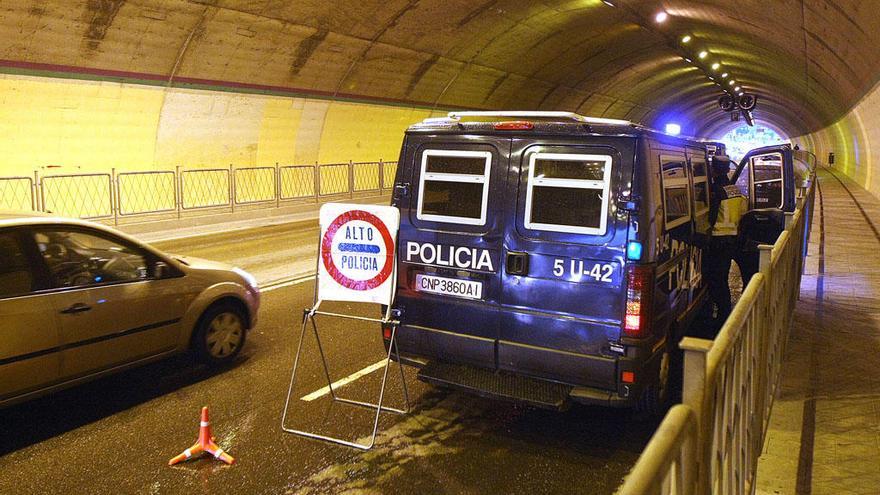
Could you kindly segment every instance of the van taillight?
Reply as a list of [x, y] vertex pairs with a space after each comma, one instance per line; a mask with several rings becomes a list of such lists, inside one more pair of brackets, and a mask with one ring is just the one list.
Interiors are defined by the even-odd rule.
[[625, 336], [638, 338], [649, 336], [652, 314], [652, 299], [654, 287], [654, 265], [629, 265], [626, 272], [627, 290], [626, 310], [624, 319], [623, 332]]
[[534, 123], [527, 121], [509, 121], [507, 122], [498, 122], [494, 124], [494, 130], [532, 130], [534, 127]]

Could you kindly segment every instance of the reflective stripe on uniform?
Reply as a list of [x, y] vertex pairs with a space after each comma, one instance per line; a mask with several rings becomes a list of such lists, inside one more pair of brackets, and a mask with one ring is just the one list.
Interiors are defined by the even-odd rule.
[[719, 205], [718, 216], [712, 232], [712, 236], [736, 236], [738, 233], [738, 226], [742, 217], [747, 210], [748, 206], [746, 199], [737, 191], [734, 196], [730, 197], [721, 201]]

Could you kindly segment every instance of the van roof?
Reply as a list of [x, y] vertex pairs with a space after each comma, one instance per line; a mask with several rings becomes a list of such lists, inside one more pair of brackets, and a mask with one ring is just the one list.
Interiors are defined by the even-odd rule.
[[579, 135], [635, 137], [648, 135], [683, 145], [701, 145], [700, 141], [671, 135], [626, 120], [586, 117], [570, 112], [546, 111], [501, 111], [469, 112], [451, 112], [445, 117], [428, 118], [419, 123], [409, 126], [407, 133], [480, 134], [510, 135], [513, 131], [496, 129], [495, 124], [501, 122], [526, 121], [534, 125], [531, 129], [524, 131], [530, 134]]

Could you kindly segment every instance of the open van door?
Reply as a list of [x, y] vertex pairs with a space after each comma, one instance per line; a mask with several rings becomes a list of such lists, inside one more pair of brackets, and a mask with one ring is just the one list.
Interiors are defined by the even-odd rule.
[[784, 212], [794, 211], [796, 203], [796, 194], [794, 183], [792, 152], [791, 146], [786, 144], [758, 148], [750, 151], [744, 156], [733, 175], [732, 180], [749, 202], [749, 211], [741, 221], [741, 229], [749, 245], [773, 244], [784, 229]]

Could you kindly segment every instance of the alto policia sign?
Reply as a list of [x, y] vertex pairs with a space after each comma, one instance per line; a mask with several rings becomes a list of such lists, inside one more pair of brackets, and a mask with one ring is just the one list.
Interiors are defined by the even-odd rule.
[[[400, 220], [399, 211], [395, 207], [371, 205], [328, 203], [322, 206], [319, 213], [321, 231], [319, 240], [318, 275], [314, 306], [305, 310], [282, 418], [282, 431], [300, 436], [327, 441], [368, 451], [375, 443], [381, 412], [408, 413], [409, 400], [405, 383], [403, 389], [406, 410], [383, 406], [389, 366], [392, 361], [392, 352], [396, 352], [396, 332], [399, 322], [392, 318], [391, 306], [397, 273], [395, 249]], [[291, 401], [291, 394], [295, 389], [296, 378], [307, 325], [311, 321], [316, 342], [321, 350], [319, 330], [315, 315], [366, 322], [380, 323], [391, 331], [378, 397], [375, 403], [344, 398], [336, 392], [330, 394], [332, 401], [371, 408], [374, 412], [372, 433], [367, 443], [352, 441], [316, 432], [286, 427], [288, 413], [298, 401]], [[320, 312], [317, 307], [325, 300], [376, 303], [386, 305], [384, 318], [372, 318], [339, 312]], [[320, 356], [329, 390], [334, 390], [326, 356], [322, 350]], [[405, 380], [399, 355], [395, 355], [401, 370], [401, 378]]]
[[399, 211], [396, 207], [386, 206], [332, 203], [322, 205], [320, 212], [321, 235], [318, 268], [318, 300], [327, 300], [376, 303], [389, 305], [392, 299], [394, 286], [395, 245], [399, 223]]

